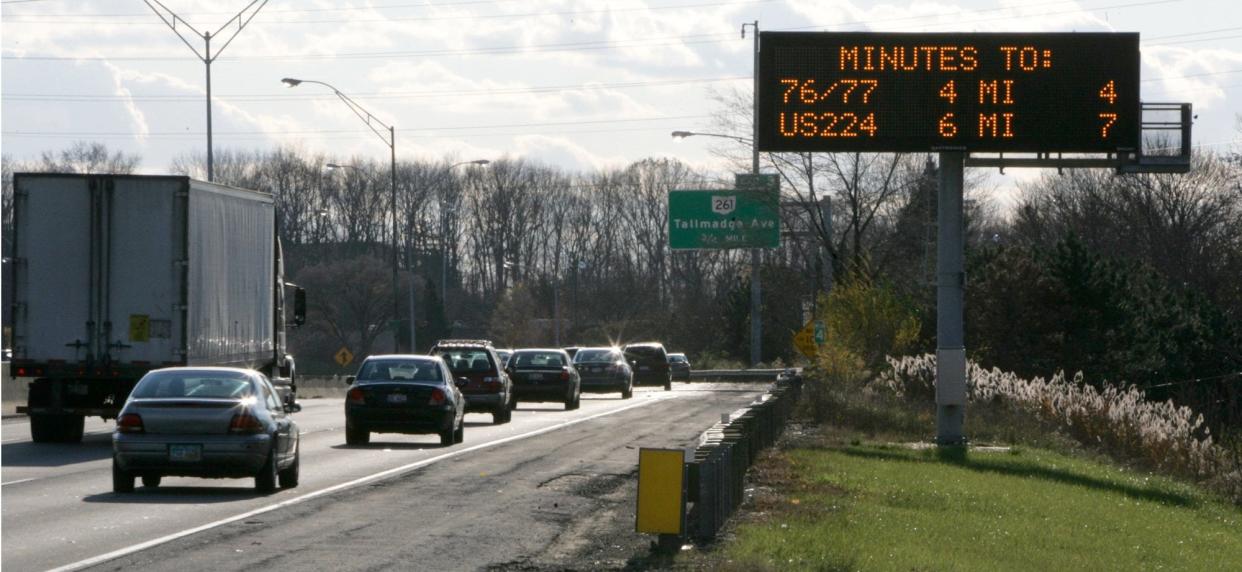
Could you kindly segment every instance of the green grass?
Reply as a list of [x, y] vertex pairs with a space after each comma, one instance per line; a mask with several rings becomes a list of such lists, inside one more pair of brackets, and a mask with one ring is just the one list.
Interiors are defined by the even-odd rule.
[[1184, 483], [1043, 450], [1022, 448], [1001, 452], [971, 452], [955, 456], [897, 446], [854, 444], [817, 445], [766, 455], [754, 474], [757, 497], [739, 518], [731, 539], [720, 545], [704, 566], [713, 568], [791, 570], [1242, 570], [1242, 511]]

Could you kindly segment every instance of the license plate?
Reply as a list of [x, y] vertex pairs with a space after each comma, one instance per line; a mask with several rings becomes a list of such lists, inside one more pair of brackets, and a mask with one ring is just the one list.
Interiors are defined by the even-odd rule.
[[175, 445], [169, 445], [169, 460], [175, 462], [197, 462], [202, 460], [202, 445]]
[[537, 373], [532, 373], [527, 375], [527, 379], [532, 380], [539, 380], [543, 379], [543, 374]]
[[590, 368], [590, 372], [598, 373], [599, 372], [603, 372], [605, 368], [599, 367], [592, 367], [594, 368]]
[[641, 371], [649, 371], [651, 367], [647, 366], [640, 366], [639, 369]]
[[387, 399], [388, 403], [397, 404], [406, 403], [408, 398], [406, 394], [388, 394]]

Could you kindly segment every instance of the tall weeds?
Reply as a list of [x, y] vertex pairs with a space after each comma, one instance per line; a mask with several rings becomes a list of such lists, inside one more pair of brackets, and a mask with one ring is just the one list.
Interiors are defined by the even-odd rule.
[[[967, 376], [967, 395], [970, 402], [1000, 404], [1052, 423], [1084, 445], [1095, 448], [1126, 462], [1135, 462], [1164, 472], [1198, 480], [1242, 503], [1242, 462], [1237, 447], [1219, 445], [1204, 424], [1203, 416], [1186, 407], [1171, 402], [1149, 402], [1138, 388], [1107, 385], [1100, 389], [1084, 383], [1081, 372], [1069, 380], [1062, 372], [1049, 378], [1024, 379], [996, 368], [988, 370], [969, 362]], [[871, 385], [872, 390], [918, 399], [934, 394], [936, 360], [933, 354], [888, 359], [891, 368], [880, 375]]]

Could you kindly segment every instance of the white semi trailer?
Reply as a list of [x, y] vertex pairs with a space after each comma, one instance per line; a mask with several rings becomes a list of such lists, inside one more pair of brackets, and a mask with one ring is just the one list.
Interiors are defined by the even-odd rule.
[[[272, 195], [174, 176], [100, 175], [21, 173], [14, 175], [13, 298], [5, 320], [12, 328], [12, 376], [30, 379], [28, 405], [17, 410], [28, 414], [34, 442], [78, 442], [82, 439], [84, 416], [116, 417], [137, 380], [149, 370], [174, 366], [230, 366], [254, 368], [267, 375], [289, 403], [296, 398], [295, 361], [286, 351], [286, 328], [303, 324], [306, 298], [302, 289], [286, 283]], [[292, 311], [286, 314], [286, 292], [291, 292]]]

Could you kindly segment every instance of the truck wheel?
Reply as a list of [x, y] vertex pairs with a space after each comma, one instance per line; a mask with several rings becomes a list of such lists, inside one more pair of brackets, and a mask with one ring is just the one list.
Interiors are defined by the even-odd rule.
[[272, 440], [273, 446], [265, 463], [255, 478], [255, 490], [261, 493], [270, 493], [276, 490], [278, 476], [277, 472], [275, 452], [275, 447], [276, 439]]
[[282, 489], [294, 488], [298, 486], [300, 471], [300, 447], [295, 451], [294, 460], [286, 469], [279, 471], [278, 476], [279, 484]]
[[112, 471], [113, 491], [116, 493], [132, 493], [134, 490], [134, 475], [120, 468], [114, 456], [112, 466]]
[[45, 413], [32, 413], [29, 418], [32, 441], [36, 443], [50, 443], [59, 442], [62, 437], [62, 429], [59, 416]]
[[85, 415], [78, 415], [68, 414], [62, 416], [61, 423], [61, 441], [67, 443], [81, 443], [84, 433], [84, 425]]

